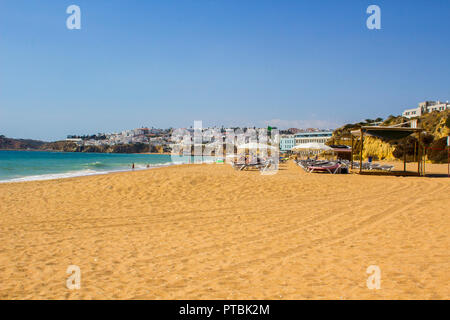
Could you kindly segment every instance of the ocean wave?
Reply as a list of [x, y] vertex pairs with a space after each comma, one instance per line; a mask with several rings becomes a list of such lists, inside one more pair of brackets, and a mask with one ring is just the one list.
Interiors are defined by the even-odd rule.
[[102, 168], [103, 167], [107, 167], [107, 165], [99, 161], [97, 161], [95, 162], [83, 164], [83, 166], [92, 167]]
[[[38, 181], [59, 179], [70, 178], [84, 176], [96, 175], [112, 173], [117, 172], [121, 172], [132, 171], [131, 167], [126, 169], [121, 168], [117, 168], [112, 170], [102, 170], [100, 171], [89, 169], [75, 171], [71, 171], [62, 173], [56, 173], [37, 175], [26, 176], [18, 178], [14, 178], [5, 180], [0, 180], [0, 183], [20, 182], [33, 181]], [[148, 168], [146, 164], [135, 164], [135, 170], [142, 170], [167, 166], [183, 164], [178, 162], [177, 163], [169, 162], [167, 163], [148, 164]]]
[[82, 176], [94, 175], [101, 174], [105, 174], [109, 172], [103, 171], [97, 171], [88, 169], [86, 170], [73, 171], [62, 173], [57, 173], [37, 175], [28, 176], [6, 180], [1, 180], [0, 183], [13, 182], [38, 181], [43, 180], [49, 180], [67, 178]]

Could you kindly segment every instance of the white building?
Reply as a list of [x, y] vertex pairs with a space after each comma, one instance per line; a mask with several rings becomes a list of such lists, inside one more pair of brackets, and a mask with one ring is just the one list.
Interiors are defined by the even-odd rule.
[[437, 101], [427, 101], [419, 103], [417, 108], [407, 109], [402, 113], [402, 116], [409, 118], [417, 117], [421, 116], [421, 115], [429, 112], [438, 111], [440, 112], [445, 110], [450, 109], [450, 105], [448, 101], [444, 103], [445, 102]]
[[315, 132], [303, 132], [295, 134], [295, 145], [299, 145], [300, 144], [316, 142], [317, 143], [326, 143], [332, 136], [333, 131], [317, 131]]
[[280, 150], [283, 151], [290, 151], [295, 145], [295, 139], [294, 135], [282, 135], [280, 139]]

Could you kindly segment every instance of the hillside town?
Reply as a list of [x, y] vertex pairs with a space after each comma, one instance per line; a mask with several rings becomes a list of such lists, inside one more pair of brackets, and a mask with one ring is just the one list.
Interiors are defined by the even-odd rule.
[[95, 135], [87, 136], [81, 136], [69, 135], [65, 141], [73, 142], [79, 146], [109, 146], [142, 143], [154, 146], [165, 146], [169, 144], [171, 135], [172, 129], [159, 129], [143, 127], [130, 130], [125, 130], [118, 133], [99, 133]]
[[[100, 133], [88, 136], [88, 135], [83, 136], [69, 135], [65, 141], [72, 142], [81, 147], [94, 146], [111, 146], [135, 144], [147, 144], [151, 147], [156, 147], [166, 152], [170, 151], [174, 142], [171, 140], [173, 129], [160, 129], [154, 128], [143, 127], [114, 133]], [[290, 129], [279, 130], [280, 137], [279, 146], [282, 152], [290, 151], [295, 146], [307, 143], [326, 143], [333, 137], [333, 130], [329, 129], [311, 128], [304, 129], [296, 128], [288, 128]], [[402, 117], [408, 119], [412, 119], [434, 111], [441, 112], [450, 109], [450, 102], [432, 101], [419, 102], [418, 107], [407, 109], [402, 113]], [[227, 136], [224, 127], [219, 128], [215, 127], [208, 127], [203, 130], [213, 129], [217, 132], [221, 132], [223, 140]], [[260, 129], [262, 128], [250, 127], [236, 128], [231, 129], [238, 129], [246, 132], [251, 129]], [[215, 142], [213, 137], [208, 139], [203, 139], [203, 143]], [[371, 121], [375, 124], [381, 122], [381, 117]], [[192, 127], [184, 129], [192, 133], [194, 129]], [[274, 126], [273, 129], [278, 129]]]
[[[172, 129], [150, 129], [145, 127], [122, 131], [118, 133], [99, 133], [95, 135], [87, 136], [81, 136], [69, 135], [65, 141], [74, 143], [78, 146], [110, 146], [143, 143], [155, 147], [160, 146], [167, 151], [171, 149], [173, 143], [172, 139]], [[333, 132], [330, 128], [325, 130], [316, 128], [298, 129], [300, 128], [288, 128], [290, 129], [278, 131], [281, 135], [280, 142], [280, 151], [288, 151], [294, 146], [303, 143], [314, 142], [325, 143], [332, 135]], [[208, 127], [203, 130], [209, 130], [213, 129], [217, 132], [221, 132], [222, 137], [225, 141], [226, 131], [224, 128]], [[242, 133], [252, 129], [254, 130], [267, 129], [265, 128], [245, 127], [241, 128], [231, 128], [242, 130]], [[215, 141], [213, 137], [208, 138], [204, 136], [203, 143], [210, 143]], [[186, 128], [187, 131], [193, 133], [194, 129], [190, 128]], [[270, 129], [277, 129], [276, 126]]]

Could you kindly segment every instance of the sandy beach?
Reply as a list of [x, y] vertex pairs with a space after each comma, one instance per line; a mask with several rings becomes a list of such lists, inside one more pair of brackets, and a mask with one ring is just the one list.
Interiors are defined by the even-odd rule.
[[[228, 165], [186, 165], [131, 172], [46, 181], [0, 184], [0, 299], [450, 299], [450, 215], [450, 178], [439, 178], [309, 174], [291, 162], [281, 167], [277, 175], [264, 176], [255, 171], [237, 172]], [[366, 283], [367, 277], [366, 268], [375, 264], [381, 268], [381, 290], [368, 290]], [[66, 286], [68, 265], [78, 265], [81, 270], [81, 289], [69, 290]], [[427, 172], [447, 173], [447, 165], [427, 165]]]

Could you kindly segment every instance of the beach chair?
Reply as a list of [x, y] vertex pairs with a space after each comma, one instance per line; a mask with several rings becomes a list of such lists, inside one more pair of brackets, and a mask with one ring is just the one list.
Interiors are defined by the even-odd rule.
[[371, 170], [381, 170], [380, 164], [374, 163], [369, 163], [368, 167], [370, 171]]
[[380, 168], [381, 170], [390, 172], [394, 167], [393, 165], [381, 165]]
[[308, 167], [310, 173], [317, 172], [327, 172], [331, 174], [336, 174], [341, 166], [342, 165], [338, 163], [334, 163], [330, 162], [331, 163], [323, 164], [316, 164]]
[[251, 162], [245, 163], [245, 160], [244, 163], [237, 166], [238, 170], [242, 171], [244, 170], [253, 169], [261, 169], [261, 168], [266, 166], [266, 162], [268, 161], [262, 161], [259, 159], [255, 162]]
[[236, 162], [232, 163], [232, 165], [235, 170], [239, 170], [240, 171], [244, 169], [246, 165], [245, 160], [245, 158], [241, 158], [243, 157], [239, 158]]
[[262, 162], [259, 168], [260, 172], [263, 172], [267, 170], [271, 167], [273, 163], [272, 160], [268, 160], [263, 163]]
[[312, 164], [314, 160], [299, 160], [297, 163], [301, 168], [307, 172], [309, 172], [308, 167]]

